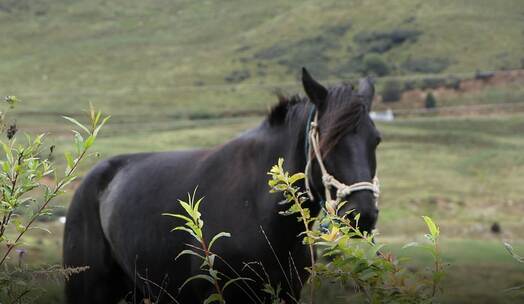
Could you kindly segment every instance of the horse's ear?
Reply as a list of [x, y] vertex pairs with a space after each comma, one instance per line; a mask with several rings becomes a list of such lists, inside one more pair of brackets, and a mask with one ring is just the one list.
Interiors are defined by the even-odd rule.
[[305, 68], [302, 68], [302, 81], [304, 90], [310, 101], [314, 103], [319, 110], [323, 107], [324, 104], [327, 97], [328, 93], [327, 89], [315, 80], [313, 78]]
[[362, 97], [368, 111], [370, 111], [375, 91], [373, 80], [368, 76], [368, 77], [360, 79], [359, 83], [358, 94]]

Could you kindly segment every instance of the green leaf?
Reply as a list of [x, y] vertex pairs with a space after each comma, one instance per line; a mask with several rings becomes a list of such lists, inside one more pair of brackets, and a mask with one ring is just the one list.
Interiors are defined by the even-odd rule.
[[93, 125], [95, 125], [95, 127], [98, 123], [102, 113], [99, 111], [98, 111], [94, 119], [95, 120], [92, 120]]
[[[218, 271], [211, 268], [208, 271], [210, 275], [214, 280], [214, 281], [218, 281], [219, 279], [218, 275]], [[213, 261], [215, 260], [213, 259], [212, 259]], [[212, 267], [212, 265], [209, 266]]]
[[212, 239], [209, 244], [209, 249], [210, 251], [212, 247], [216, 240], [217, 240], [222, 237], [231, 237], [231, 234], [226, 232], [221, 232], [217, 234], [212, 238]]
[[74, 166], [74, 162], [73, 157], [70, 151], [65, 151], [64, 154], [65, 156], [68, 169], [70, 169]]
[[200, 242], [201, 240], [201, 239], [200, 235], [196, 234], [198, 233], [186, 227], [180, 226], [172, 229], [171, 231], [175, 231], [179, 230], [184, 231], [188, 233], [193, 236], [196, 240]]
[[293, 184], [297, 181], [305, 178], [305, 174], [300, 172], [301, 173], [297, 173], [291, 176], [289, 180], [289, 184]]
[[180, 257], [184, 255], [193, 255], [198, 257], [202, 259], [205, 259], [205, 257], [191, 250], [187, 249], [182, 251], [175, 257], [175, 261], [176, 260]]
[[72, 182], [78, 177], [74, 175], [69, 175], [64, 177], [60, 180], [61, 188], [63, 188]]
[[38, 230], [43, 231], [49, 234], [53, 234], [52, 233], [49, 229], [42, 227], [37, 226], [29, 228], [29, 230]]
[[377, 273], [371, 268], [367, 268], [359, 275], [359, 279], [365, 281], [366, 281], [377, 276]]
[[[208, 260], [209, 260], [208, 264], [209, 268], [213, 268], [214, 267], [214, 263], [216, 255], [214, 254], [212, 254], [208, 256]], [[213, 278], [217, 279], [218, 278], [217, 276], [216, 278], [217, 272], [212, 269], [209, 269], [209, 272]]]
[[211, 283], [212, 284], [214, 284], [213, 278], [208, 275], [203, 274], [200, 274], [190, 277], [184, 281], [184, 282], [179, 288], [179, 290], [184, 289], [182, 288], [190, 282], [194, 280], [199, 279], [205, 280]]
[[13, 163], [13, 156], [11, 147], [6, 144], [2, 142], [1, 144], [7, 159], [10, 164]]
[[12, 220], [14, 221], [13, 222], [15, 226], [17, 232], [20, 233], [24, 232], [26, 229], [26, 227], [21, 223], [20, 219], [16, 218]]
[[78, 132], [79, 131], [73, 130], [74, 136], [74, 142], [77, 154], [80, 154], [83, 148], [84, 144], [84, 140], [83, 136]]
[[[97, 126], [93, 132], [93, 135], [95, 138], [98, 134], [103, 125], [109, 120], [110, 116], [108, 116], [104, 118], [100, 124], [100, 125]], [[99, 112], [97, 116], [97, 122], [98, 120], [98, 119], [101, 113]], [[95, 124], [96, 126], [96, 123]]]
[[71, 122], [79, 127], [83, 130], [88, 134], [90, 134], [90, 133], [89, 129], [82, 124], [76, 120], [70, 117], [66, 116], [61, 116], [65, 119]]
[[89, 102], [89, 106], [90, 118], [92, 122], [95, 122], [96, 120], [96, 113], [95, 108], [91, 102]]
[[193, 210], [191, 205], [186, 202], [179, 200], [180, 205], [181, 205], [189, 216], [191, 216], [191, 218], [195, 219], [195, 214]]
[[524, 263], [524, 257], [520, 256], [515, 253], [513, 248], [512, 245], [506, 242], [503, 242], [505, 248], [512, 257], [516, 260], [521, 263]]
[[193, 222], [193, 220], [186, 216], [178, 214], [168, 213], [162, 213], [163, 216], [169, 216], [182, 219], [186, 221], [187, 222]]
[[224, 302], [222, 298], [219, 294], [215, 293], [213, 294], [211, 294], [203, 303], [203, 304], [207, 304], [216, 302], [220, 303]]
[[15, 96], [5, 96], [5, 102], [9, 104], [10, 108], [13, 109], [15, 104], [21, 101]]
[[507, 293], [512, 292], [524, 290], [524, 285], [519, 285], [521, 286], [517, 286], [505, 289], [502, 291]]
[[439, 235], [439, 229], [437, 226], [430, 217], [426, 216], [422, 216], [429, 230], [431, 235], [436, 239]]
[[[203, 200], [203, 197], [199, 199], [194, 206], [193, 210], [199, 215], [200, 215], [200, 213], [198, 213], [200, 205]], [[197, 216], [199, 217], [201, 216]]]
[[414, 247], [418, 247], [419, 245], [419, 243], [415, 242], [411, 242], [406, 244], [401, 248], [404, 249]]
[[91, 147], [94, 142], [95, 138], [93, 135], [89, 135], [91, 136], [88, 136], [83, 145], [83, 148], [87, 150], [88, 149]]
[[9, 172], [11, 167], [10, 168], [10, 163], [8, 162], [2, 162], [2, 168], [3, 172], [7, 173]]
[[222, 288], [222, 291], [224, 291], [227, 287], [236, 282], [241, 280], [244, 281], [249, 281], [254, 282], [256, 281], [250, 278], [242, 277], [238, 277], [227, 281]]

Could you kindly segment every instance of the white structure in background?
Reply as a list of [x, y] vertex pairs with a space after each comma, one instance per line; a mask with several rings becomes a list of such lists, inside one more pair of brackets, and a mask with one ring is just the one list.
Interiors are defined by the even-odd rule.
[[387, 109], [387, 110], [383, 112], [379, 112], [371, 111], [370, 113], [370, 117], [375, 121], [393, 121], [394, 119], [394, 115], [392, 110], [391, 109]]
[[61, 216], [59, 219], [59, 221], [61, 224], [65, 224], [66, 220], [66, 217], [65, 216]]

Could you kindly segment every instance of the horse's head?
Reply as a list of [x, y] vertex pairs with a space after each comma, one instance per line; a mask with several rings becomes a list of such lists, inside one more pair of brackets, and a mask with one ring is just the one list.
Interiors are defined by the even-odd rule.
[[[356, 214], [360, 214], [359, 225], [360, 230], [369, 232], [373, 229], [378, 217], [377, 197], [378, 193], [378, 185], [375, 180], [377, 167], [376, 160], [376, 149], [381, 139], [380, 135], [370, 117], [369, 112], [374, 94], [374, 86], [370, 79], [361, 79], [356, 93], [351, 85], [342, 85], [326, 88], [312, 78], [304, 68], [302, 78], [304, 89], [309, 99], [315, 106], [314, 114], [310, 118], [309, 124], [314, 128], [313, 136], [310, 134], [308, 143], [312, 146], [310, 158], [314, 158], [311, 164], [311, 186], [316, 194], [325, 200], [327, 196], [331, 196], [333, 200], [346, 201], [338, 210], [338, 215], [343, 216], [351, 210], [348, 217], [353, 218]], [[332, 183], [328, 194], [325, 190], [325, 184]], [[315, 131], [318, 135], [315, 141]], [[317, 156], [321, 158], [320, 163]]]

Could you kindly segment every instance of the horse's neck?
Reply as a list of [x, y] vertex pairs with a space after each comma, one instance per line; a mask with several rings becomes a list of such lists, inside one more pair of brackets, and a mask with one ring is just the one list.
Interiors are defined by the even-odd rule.
[[275, 165], [280, 157], [284, 159], [284, 168], [291, 173], [304, 172], [306, 161], [304, 135], [304, 130], [305, 126], [292, 127], [282, 126], [280, 130], [277, 131], [273, 130], [266, 130], [264, 134], [260, 135], [265, 139], [260, 144], [266, 145], [260, 150], [268, 152], [263, 157], [266, 164]]
[[[248, 155], [242, 159], [247, 162], [244, 167], [253, 169], [259, 172], [245, 172], [257, 176], [262, 176], [261, 182], [265, 184], [268, 177], [266, 173], [273, 165], [277, 164], [279, 158], [284, 158], [284, 169], [291, 174], [301, 172], [305, 172], [306, 160], [306, 121], [302, 122], [296, 122], [299, 126], [281, 126], [280, 129], [273, 129], [263, 125], [249, 133], [249, 137], [245, 138], [242, 144], [249, 148], [245, 150]], [[318, 202], [311, 202], [314, 204], [310, 207], [313, 217], [321, 210], [318, 208]], [[305, 192], [305, 184], [303, 179], [295, 184]]]

